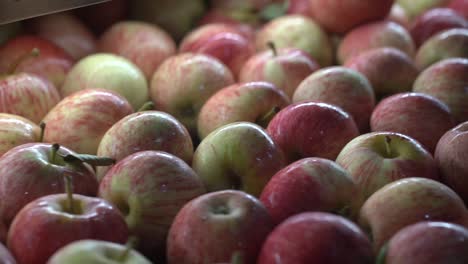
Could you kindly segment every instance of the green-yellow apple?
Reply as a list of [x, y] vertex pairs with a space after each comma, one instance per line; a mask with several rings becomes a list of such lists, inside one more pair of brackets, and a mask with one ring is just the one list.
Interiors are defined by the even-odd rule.
[[28, 143], [36, 142], [40, 141], [41, 133], [41, 128], [35, 123], [27, 119], [20, 116], [4, 113], [0, 113], [0, 157], [9, 150], [17, 146]]
[[441, 7], [446, 5], [452, 0], [396, 0], [397, 3], [404, 8], [409, 15], [412, 19], [426, 11], [432, 8], [439, 7]]

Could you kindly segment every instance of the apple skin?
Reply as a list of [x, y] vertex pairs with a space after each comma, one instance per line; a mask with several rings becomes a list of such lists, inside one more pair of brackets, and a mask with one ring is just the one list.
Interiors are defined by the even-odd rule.
[[80, 264], [84, 263], [103, 264], [151, 264], [151, 262], [140, 253], [134, 249], [131, 249], [127, 254], [125, 258], [121, 259], [122, 254], [126, 251], [126, 247], [120, 244], [101, 240], [89, 239], [82, 239], [68, 244], [58, 250], [48, 259], [47, 264], [61, 264], [65, 263], [70, 264]]
[[400, 133], [411, 137], [423, 145], [430, 153], [434, 153], [435, 148], [441, 136], [447, 131], [455, 126], [456, 124], [447, 105], [438, 99], [428, 94], [407, 92], [408, 93], [401, 93], [390, 96], [381, 100], [372, 113], [370, 121], [372, 131], [388, 131]]
[[263, 188], [274, 174], [286, 165], [283, 153], [279, 147], [272, 140], [262, 127], [249, 122], [236, 122], [225, 125], [215, 130], [202, 140], [195, 151], [192, 166], [196, 173], [200, 176], [204, 183], [208, 192], [229, 189], [239, 189], [257, 197], [259, 196]]
[[262, 264], [287, 263], [297, 263], [358, 264], [367, 264], [374, 263], [374, 256], [372, 250], [372, 244], [363, 232], [356, 224], [345, 218], [334, 214], [319, 212], [305, 212], [290, 217], [277, 226], [268, 236], [262, 247], [257, 263]]
[[45, 195], [64, 192], [64, 175], [67, 174], [73, 178], [73, 190], [75, 193], [89, 196], [96, 196], [98, 188], [98, 183], [91, 167], [86, 164], [77, 164], [65, 163], [61, 155], [76, 154], [72, 151], [64, 147], [60, 147], [54, 163], [52, 159], [52, 145], [45, 143], [28, 143], [16, 147], [10, 150], [0, 157], [0, 198], [2, 202], [0, 205], [0, 221], [1, 219], [8, 227], [19, 210], [28, 203], [35, 199]]
[[248, 36], [237, 27], [226, 24], [219, 23], [217, 24], [208, 24], [199, 26], [186, 35], [181, 41], [179, 48], [179, 53], [184, 52], [201, 53], [215, 57], [229, 67], [233, 75], [237, 77], [243, 64], [255, 53], [255, 48], [252, 39], [248, 38]]
[[41, 129], [37, 124], [27, 119], [20, 116], [4, 113], [0, 113], [0, 157], [9, 150], [17, 146], [28, 143], [36, 142], [40, 140]]
[[433, 8], [446, 6], [451, 0], [396, 0], [396, 4], [397, 3], [404, 8], [410, 17], [412, 19], [413, 19], [424, 12]]
[[468, 1], [464, 0], [452, 0], [448, 5], [447, 7], [452, 9], [454, 10], [461, 15], [466, 19], [468, 19]]
[[84, 239], [92, 239], [103, 240], [118, 243], [125, 243], [128, 238], [128, 228], [122, 215], [117, 208], [103, 199], [75, 194], [73, 197], [75, 206], [79, 211], [79, 213], [68, 212], [67, 203], [67, 194], [55, 194], [41, 197], [27, 204], [18, 214], [15, 218], [9, 230], [7, 245], [19, 264], [23, 263], [34, 264], [46, 263], [50, 256], [60, 248], [74, 241]]
[[411, 91], [414, 81], [419, 76], [419, 71], [411, 57], [410, 57], [405, 53], [397, 49], [389, 47], [383, 47], [366, 51], [348, 60], [344, 65], [346, 67], [357, 71], [364, 75], [370, 82], [374, 90], [376, 96], [378, 100], [383, 97], [397, 93]]
[[468, 247], [468, 229], [460, 225], [446, 222], [431, 221], [413, 224], [402, 229], [395, 234], [388, 242], [384, 259], [386, 264], [424, 264], [428, 263], [437, 264], [448, 264], [446, 263], [457, 264], [468, 263], [468, 256], [465, 251]]
[[48, 40], [54, 43], [68, 53], [74, 60], [78, 60], [86, 56], [96, 52], [97, 49], [96, 38], [87, 26], [75, 16], [71, 13], [67, 12], [62, 12], [38, 17], [32, 19], [26, 20], [25, 30], [30, 33]]
[[410, 30], [412, 21], [409, 16], [406, 10], [399, 4], [395, 2], [393, 5], [391, 10], [387, 18], [387, 20], [395, 22], [399, 24], [405, 28], [405, 29]]
[[468, 157], [468, 148], [466, 147], [468, 143], [468, 121], [467, 121], [447, 131], [440, 139], [436, 147], [434, 156], [439, 166], [441, 174], [441, 181], [454, 190], [464, 201], [467, 206], [468, 204], [468, 176], [468, 165], [466, 162], [466, 157]]
[[94, 53], [78, 61], [73, 67], [67, 75], [63, 85], [59, 90], [60, 94], [64, 97], [69, 95], [75, 92], [89, 88], [101, 88], [114, 91], [125, 97], [135, 110], [139, 109], [149, 98], [147, 81], [142, 71], [134, 64], [125, 58], [120, 56], [108, 53]]
[[267, 209], [276, 224], [279, 224], [289, 217], [296, 214], [309, 211], [317, 211], [346, 214], [349, 209], [353, 206], [350, 201], [352, 201], [356, 190], [356, 186], [351, 177], [344, 169], [333, 161], [320, 158], [305, 158], [290, 164], [276, 173], [269, 181], [261, 193], [260, 199]]
[[309, 0], [310, 5], [314, 19], [329, 32], [339, 33], [342, 34], [361, 24], [371, 21], [383, 19], [388, 15], [395, 0], [380, 0], [382, 1], [364, 0], [357, 1], [351, 0]]
[[311, 74], [302, 81], [297, 87], [292, 97], [294, 103], [307, 100], [325, 102], [340, 107], [351, 115], [355, 121], [361, 133], [369, 131], [369, 119], [376, 102], [374, 91], [370, 83], [366, 77], [357, 71], [343, 67], [337, 66], [333, 66], [321, 69]]
[[175, 54], [177, 49], [176, 44], [170, 35], [161, 28], [156, 25], [144, 22], [136, 21], [122, 21], [114, 24], [101, 35], [98, 43], [99, 51], [120, 55], [128, 59], [141, 69], [147, 80], [150, 80], [153, 74], [161, 63], [167, 58]]
[[312, 10], [311, 8], [311, 4], [309, 0], [289, 0], [288, 8], [286, 12], [286, 14], [296, 14], [305, 16], [313, 18]]
[[417, 141], [405, 135], [392, 132], [371, 132], [359, 136], [350, 141], [341, 151], [336, 159], [336, 163], [346, 170], [351, 176], [357, 187], [358, 192], [355, 196], [356, 204], [361, 205], [368, 197], [388, 183], [402, 178], [415, 177], [422, 177], [439, 180], [438, 167], [431, 154]]
[[468, 121], [468, 92], [466, 89], [468, 82], [468, 77], [466, 73], [468, 70], [468, 59], [458, 58], [449, 58], [434, 64], [423, 71], [421, 73], [414, 82], [413, 91], [416, 92], [428, 94], [437, 98], [446, 104], [454, 117], [457, 124], [463, 122]]
[[376, 253], [393, 235], [406, 226], [423, 221], [440, 221], [449, 222], [457, 224], [467, 224], [467, 210], [461, 199], [455, 192], [445, 185], [439, 182], [425, 178], [417, 178], [413, 177], [395, 181], [386, 185], [370, 196], [361, 209], [358, 223], [364, 230], [368, 230], [373, 239], [374, 249]]
[[[184, 160], [187, 164], [191, 164], [194, 150], [192, 140], [188, 131], [179, 121], [169, 114], [159, 111], [143, 111], [128, 115], [120, 120], [109, 128], [102, 138], [97, 151], [97, 156], [109, 157], [119, 161], [133, 153], [146, 150], [158, 150], [167, 152], [176, 156]], [[98, 167], [97, 172], [98, 181], [103, 178], [109, 167]]]
[[410, 33], [414, 40], [417, 47], [421, 46], [425, 41], [435, 34], [441, 31], [453, 28], [468, 28], [468, 21], [462, 16], [457, 13], [453, 10], [448, 8], [435, 8], [427, 11], [415, 18], [411, 26]]
[[441, 31], [426, 40], [418, 50], [415, 59], [415, 63], [420, 70], [426, 69], [433, 64], [444, 59], [453, 58], [468, 58], [468, 28], [454, 28]]
[[[17, 63], [13, 73], [32, 73], [43, 77], [53, 83], [53, 84], [58, 90], [62, 85], [66, 76], [75, 62], [69, 54], [64, 50], [50, 41], [33, 35], [19, 35], [0, 46], [0, 73], [10, 73], [11, 67]], [[19, 59], [30, 53], [35, 48], [39, 50], [39, 56], [30, 56], [21, 60]]]
[[16, 260], [14, 258], [11, 254], [9, 250], [4, 245], [0, 243], [0, 263], [5, 264], [16, 264]]
[[402, 51], [408, 55], [411, 59], [415, 54], [415, 46], [412, 37], [407, 29], [395, 22], [384, 20], [375, 22], [364, 24], [357, 27], [345, 34], [338, 48], [337, 55], [339, 63], [344, 64], [350, 59], [366, 51], [378, 48], [387, 47], [391, 47]]
[[247, 83], [237, 83], [224, 88], [218, 91], [209, 98], [201, 108], [198, 118], [198, 134], [200, 139], [202, 139], [219, 127], [235, 122], [245, 121], [259, 124], [261, 127], [266, 127], [271, 117], [264, 121], [263, 118], [271, 113], [272, 109], [277, 108], [281, 109], [287, 106], [290, 101], [286, 94], [281, 90], [272, 84], [267, 82], [249, 82]]
[[325, 31], [313, 20], [311, 18], [300, 15], [284, 15], [272, 20], [266, 24], [256, 33], [255, 44], [257, 51], [265, 50], [269, 48], [267, 44], [269, 42], [273, 42], [278, 49], [283, 48], [296, 48], [301, 49], [308, 53], [320, 66], [325, 67], [331, 65], [333, 62], [333, 48], [329, 37]]
[[288, 97], [291, 98], [295, 90], [301, 81], [321, 67], [309, 54], [302, 50], [293, 48], [281, 48], [276, 51], [268, 50], [255, 54], [245, 63], [240, 72], [239, 77], [239, 82], [244, 82], [265, 81], [273, 84], [285, 92]]
[[124, 117], [133, 113], [132, 107], [124, 97], [110, 90], [100, 89], [85, 89], [72, 94], [64, 98], [52, 109], [48, 113], [43, 120], [46, 125], [43, 142], [57, 143], [82, 154], [90, 154], [95, 155], [100, 142], [103, 136], [112, 125]]
[[226, 12], [226, 11], [213, 8], [208, 9], [203, 15], [197, 22], [197, 26], [212, 24], [226, 24], [233, 27], [237, 28], [241, 33], [249, 39], [254, 39], [255, 34], [255, 30], [260, 26], [256, 18], [252, 21], [241, 22], [235, 15]]
[[209, 98], [220, 89], [234, 84], [235, 80], [229, 68], [220, 61], [214, 57], [202, 54], [188, 53], [182, 53], [177, 55], [172, 56], [163, 62], [153, 75], [150, 84], [150, 95], [152, 100], [155, 104], [156, 109], [166, 112], [172, 115], [184, 125], [189, 131], [192, 136], [197, 136], [197, 125], [198, 115], [202, 107]]
[[273, 117], [266, 130], [273, 140], [284, 152], [289, 162], [291, 162], [306, 157], [319, 157], [334, 160], [338, 155], [341, 150], [350, 140], [359, 135], [358, 129], [352, 117], [340, 108], [329, 104], [310, 101], [303, 101], [289, 105], [283, 109]]
[[263, 242], [274, 226], [271, 218], [266, 209], [258, 199], [244, 192], [236, 190], [223, 190], [201, 195], [186, 204], [178, 213], [170, 229], [167, 241], [168, 264], [193, 264], [230, 262], [232, 254], [238, 252], [242, 255], [243, 263], [255, 263]]
[[175, 216], [185, 203], [196, 197], [205, 193], [205, 189], [200, 178], [189, 165], [179, 158], [166, 152], [156, 151], [141, 151], [130, 155], [113, 166], [105, 175], [99, 187], [99, 196], [116, 205], [123, 213], [130, 230], [130, 234], [137, 237], [138, 241], [137, 249], [151, 259], [164, 255], [167, 234]]

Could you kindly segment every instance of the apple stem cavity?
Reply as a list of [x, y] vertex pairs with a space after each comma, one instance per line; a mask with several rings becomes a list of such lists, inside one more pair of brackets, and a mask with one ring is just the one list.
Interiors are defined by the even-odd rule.
[[274, 57], [277, 57], [278, 56], [278, 52], [275, 44], [273, 43], [275, 42], [269, 41], [268, 40], [267, 45], [272, 52]]
[[40, 129], [40, 131], [39, 142], [43, 142], [45, 130], [46, 124], [45, 122], [41, 121], [39, 125]]
[[389, 157], [393, 156], [392, 155], [391, 146], [390, 147], [391, 139], [389, 136], [385, 136], [385, 142], [386, 152]]
[[128, 240], [125, 245], [125, 250], [118, 256], [117, 260], [120, 262], [124, 262], [127, 257], [132, 249], [136, 248], [136, 247], [138, 243], [138, 238], [134, 236], [131, 236]]
[[151, 101], [149, 101], [145, 103], [136, 111], [139, 112], [147, 111], [149, 110], [153, 110], [155, 107], [154, 103]]
[[19, 57], [11, 64], [6, 73], [9, 74], [13, 74], [16, 70], [19, 65], [25, 60], [29, 58], [34, 58], [39, 56], [40, 55], [40, 51], [38, 48], [34, 48], [29, 52], [24, 54]]
[[75, 211], [73, 199], [73, 192], [72, 179], [71, 175], [66, 174], [65, 176], [64, 174], [65, 185], [65, 189], [67, 196], [67, 205], [68, 203], [67, 209], [69, 213], [74, 214], [75, 214]]
[[57, 153], [60, 148], [60, 145], [56, 143], [55, 142], [52, 146], [51, 158], [51, 162], [52, 164], [56, 164], [56, 159]]
[[271, 120], [281, 109], [279, 106], [276, 106], [274, 107], [264, 115], [257, 119], [256, 123], [263, 127], [267, 127], [268, 125], [268, 124]]

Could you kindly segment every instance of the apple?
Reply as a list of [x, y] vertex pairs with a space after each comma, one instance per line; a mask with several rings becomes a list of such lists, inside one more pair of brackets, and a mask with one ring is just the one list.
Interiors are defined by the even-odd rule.
[[309, 0], [309, 4], [311, 8], [313, 17], [316, 21], [328, 31], [336, 33], [344, 33], [361, 24], [371, 21], [384, 19], [389, 13], [394, 2], [394, 0], [383, 0], [379, 1], [369, 0], [362, 0], [358, 1], [352, 0]]
[[237, 83], [219, 90], [210, 97], [204, 104], [199, 112], [197, 125], [199, 138], [202, 139], [219, 127], [235, 122], [244, 121], [256, 123], [265, 128], [273, 116], [281, 109], [288, 105], [290, 100], [284, 92], [272, 84], [267, 82], [248, 82], [246, 83]]
[[179, 48], [179, 52], [184, 52], [201, 53], [212, 56], [218, 59], [227, 65], [236, 78], [239, 74], [240, 70], [243, 65], [255, 52], [253, 41], [242, 31], [237, 27], [226, 24], [219, 23], [217, 24], [208, 24], [199, 26], [185, 36], [181, 41]]
[[376, 96], [378, 100], [383, 97], [397, 93], [411, 91], [414, 81], [419, 76], [419, 71], [411, 57], [410, 57], [405, 53], [397, 49], [389, 47], [383, 47], [366, 51], [348, 60], [344, 65], [344, 66], [357, 71], [364, 75], [370, 82], [374, 90]]
[[415, 58], [415, 62], [419, 69], [423, 70], [435, 63], [444, 59], [457, 57], [464, 58], [468, 58], [468, 28], [454, 28], [441, 31], [425, 41], [418, 50]]
[[11, 254], [11, 252], [2, 244], [0, 244], [0, 262], [3, 264], [16, 264], [16, 261]]
[[387, 20], [395, 22], [399, 24], [408, 30], [411, 28], [411, 24], [412, 20], [409, 16], [406, 10], [399, 4], [395, 2], [393, 5], [391, 10], [387, 18]]
[[102, 89], [84, 89], [76, 92], [64, 98], [53, 108], [48, 113], [43, 120], [47, 126], [44, 135], [44, 142], [57, 143], [73, 150], [79, 153], [95, 155], [100, 142], [103, 136], [112, 125], [124, 117], [133, 113], [132, 107], [126, 99], [120, 95], [110, 90]]
[[229, 263], [232, 255], [236, 253], [242, 255], [242, 263], [256, 263], [257, 256], [267, 235], [272, 231], [274, 226], [271, 218], [266, 209], [258, 199], [244, 192], [236, 190], [223, 190], [202, 195], [186, 203], [176, 216], [170, 229], [167, 241], [167, 248], [168, 264], [203, 263]]
[[288, 165], [273, 175], [261, 193], [260, 200], [265, 206], [277, 225], [284, 221], [289, 217], [303, 212], [316, 211], [339, 213], [349, 217], [353, 205], [351, 203], [355, 194], [356, 187], [350, 175], [340, 166], [333, 161], [321, 158], [314, 158], [310, 157], [299, 160]]
[[60, 47], [70, 55], [75, 60], [81, 59], [81, 58], [96, 52], [96, 39], [94, 35], [86, 25], [71, 13], [65, 12], [62, 12], [38, 17], [32, 19], [26, 20], [25, 30], [30, 33], [48, 40]]
[[313, 18], [312, 10], [311, 5], [311, 1], [307, 0], [289, 0], [288, 3], [288, 8], [286, 12], [286, 14], [295, 14], [307, 16]]
[[430, 9], [438, 7], [442, 7], [448, 4], [451, 0], [396, 0], [397, 3], [405, 9], [409, 16], [413, 19], [419, 15]]
[[41, 128], [35, 123], [27, 119], [17, 115], [10, 114], [4, 113], [0, 113], [0, 157], [9, 150], [15, 147], [23, 144], [41, 141]]
[[264, 12], [269, 6], [273, 4], [274, 0], [209, 0], [209, 5], [211, 10], [218, 10], [222, 12], [228, 16], [242, 23], [252, 24], [250, 25], [260, 24], [263, 17]]
[[255, 42], [256, 49], [260, 51], [269, 49], [268, 44], [269, 42], [273, 42], [278, 49], [283, 48], [296, 48], [301, 49], [308, 53], [320, 66], [325, 67], [331, 65], [333, 62], [333, 51], [330, 39], [326, 32], [311, 18], [300, 15], [285, 15], [272, 20], [266, 24], [257, 32]]
[[142, 71], [134, 64], [123, 57], [117, 55], [106, 53], [95, 53], [82, 59], [76, 63], [67, 75], [63, 85], [59, 90], [63, 97], [67, 96], [75, 92], [89, 88], [101, 88], [111, 90], [125, 97], [135, 110], [142, 106], [149, 98], [147, 81]]
[[80, 264], [84, 263], [103, 264], [116, 264], [120, 263], [125, 264], [151, 264], [151, 262], [140, 253], [134, 249], [129, 249], [121, 244], [102, 240], [88, 239], [82, 239], [68, 244], [65, 246], [59, 249], [48, 259], [47, 264], [61, 264], [65, 263], [70, 264]]
[[301, 101], [288, 106], [275, 115], [268, 125], [267, 131], [273, 140], [284, 152], [289, 162], [308, 157], [319, 157], [334, 160], [338, 155], [341, 150], [350, 140], [359, 135], [359, 131], [355, 122], [351, 116], [340, 108], [330, 104], [311, 101]]
[[100, 51], [119, 55], [125, 57], [139, 67], [144, 74], [147, 80], [150, 80], [153, 74], [161, 63], [167, 58], [176, 53], [176, 44], [170, 35], [158, 26], [153, 24], [137, 21], [122, 21], [114, 24], [101, 35], [98, 42], [98, 46]]
[[466, 157], [468, 157], [468, 121], [467, 121], [447, 131], [438, 141], [434, 155], [440, 169], [441, 175], [441, 181], [443, 182], [455, 191], [464, 201], [468, 206], [468, 178], [465, 176], [468, 175], [468, 165], [466, 162]]
[[414, 40], [417, 47], [421, 46], [425, 41], [435, 34], [441, 31], [453, 28], [468, 28], [468, 21], [462, 16], [457, 13], [453, 10], [448, 8], [433, 8], [416, 17], [414, 21], [411, 26], [410, 32]]
[[95, 175], [89, 164], [76, 162], [66, 162], [65, 159], [68, 155], [77, 155], [76, 153], [66, 148], [46, 143], [27, 143], [11, 149], [0, 157], [0, 199], [2, 202], [0, 205], [0, 220], [8, 226], [21, 208], [35, 199], [50, 194], [61, 193], [64, 189], [64, 184], [63, 175], [68, 173], [73, 179], [73, 187], [75, 193], [89, 196], [93, 196], [97, 195], [98, 183]]
[[295, 103], [302, 101], [313, 101], [322, 102], [338, 106], [351, 115], [356, 123], [361, 133], [369, 131], [369, 119], [376, 102], [374, 91], [370, 83], [366, 77], [360, 73], [354, 70], [339, 66], [331, 66], [319, 70], [311, 74], [302, 81], [297, 87], [291, 100]]
[[[64, 50], [50, 41], [34, 35], [25, 35], [23, 34], [9, 40], [0, 47], [0, 74], [27, 73], [36, 74], [45, 78], [51, 82], [58, 89], [61, 87], [66, 76], [74, 64], [74, 61], [70, 55]], [[29, 56], [33, 50], [37, 50], [38, 52], [37, 56]]]
[[468, 1], [464, 0], [451, 0], [449, 4], [448, 3], [448, 7], [454, 10], [461, 15], [466, 19], [468, 19]]
[[22, 33], [22, 23], [18, 22], [13, 22], [9, 23], [0, 25], [0, 45], [4, 44], [6, 42], [10, 39], [15, 37], [19, 34]]
[[468, 92], [466, 88], [468, 83], [468, 77], [466, 73], [468, 70], [468, 58], [449, 58], [434, 64], [423, 71], [421, 73], [414, 82], [413, 91], [416, 92], [428, 94], [437, 98], [446, 104], [454, 117], [457, 124], [463, 122], [468, 121]]
[[285, 263], [319, 263], [336, 264], [340, 263], [357, 264], [367, 264], [374, 263], [374, 256], [372, 250], [372, 244], [361, 229], [354, 223], [343, 217], [328, 213], [318, 212], [305, 212], [290, 217], [277, 226], [268, 236], [262, 247], [257, 263], [262, 264]]
[[395, 22], [383, 20], [375, 22], [364, 24], [357, 27], [345, 34], [338, 48], [337, 54], [338, 60], [341, 64], [345, 64], [350, 59], [366, 51], [378, 48], [387, 47], [391, 47], [402, 51], [411, 58], [415, 55], [415, 46], [412, 37], [407, 29]]
[[411, 137], [423, 145], [430, 153], [434, 153], [435, 148], [441, 136], [448, 130], [455, 126], [455, 122], [447, 105], [435, 97], [421, 93], [406, 92], [393, 95], [383, 99], [375, 108], [372, 113], [370, 121], [372, 131], [388, 131], [400, 133]]
[[278, 145], [273, 142], [270, 136], [266, 133], [264, 129], [257, 125], [249, 122], [237, 122], [225, 125], [215, 130], [202, 140], [195, 151], [192, 164], [194, 170], [201, 178], [208, 192], [229, 189], [238, 189], [258, 197], [266, 184], [275, 173], [286, 165], [283, 154]]
[[[180, 158], [190, 165], [191, 163], [194, 149], [192, 140], [188, 131], [180, 122], [171, 115], [160, 111], [144, 111], [131, 114], [121, 119], [109, 128], [102, 138], [98, 146], [97, 155], [103, 157], [109, 157], [119, 161], [133, 153], [145, 150], [158, 150], [167, 152]], [[99, 181], [103, 178], [109, 167], [99, 167], [97, 170], [97, 177]]]
[[444, 221], [459, 224], [467, 223], [467, 209], [460, 198], [455, 192], [445, 185], [439, 182], [425, 178], [413, 177], [395, 181], [386, 185], [371, 195], [361, 208], [358, 223], [363, 229], [368, 231], [373, 240], [374, 250], [377, 251], [394, 235], [400, 230], [405, 227], [412, 224], [423, 221]]
[[128, 238], [128, 228], [122, 215], [119, 210], [107, 201], [103, 199], [76, 194], [71, 196], [63, 193], [44, 196], [33, 201], [24, 206], [14, 219], [9, 231], [7, 245], [18, 262], [18, 263], [39, 264], [45, 263], [57, 250], [74, 241], [84, 239], [92, 239], [103, 240], [118, 243], [124, 243]]
[[237, 28], [241, 33], [250, 39], [254, 39], [255, 34], [255, 30], [260, 26], [256, 18], [251, 21], [242, 22], [236, 17], [231, 14], [225, 12], [225, 11], [213, 8], [208, 9], [203, 15], [197, 22], [197, 26], [212, 24], [226, 24], [233, 27]]
[[431, 263], [435, 264], [454, 263], [468, 263], [468, 256], [465, 251], [468, 247], [468, 229], [460, 225], [446, 222], [434, 221], [428, 221], [410, 225], [402, 229], [395, 234], [384, 248], [382, 259], [386, 264], [422, 264]]
[[150, 86], [150, 95], [152, 100], [155, 104], [156, 109], [166, 112], [172, 115], [185, 126], [194, 138], [197, 134], [197, 121], [200, 110], [210, 96], [219, 90], [230, 85], [234, 84], [235, 81], [230, 69], [217, 59], [208, 55], [192, 53], [180, 53], [165, 60], [154, 73], [151, 79]]
[[175, 216], [184, 204], [204, 193], [205, 189], [201, 180], [191, 167], [181, 159], [165, 151], [138, 151], [121, 160], [106, 173], [99, 186], [99, 196], [117, 206], [123, 214], [132, 236], [136, 236], [138, 241], [137, 249], [151, 259], [164, 255], [167, 234]]
[[357, 204], [361, 205], [368, 197], [388, 183], [404, 178], [415, 177], [422, 177], [439, 180], [438, 167], [431, 154], [417, 141], [405, 135], [393, 132], [371, 132], [359, 136], [350, 141], [340, 152], [335, 161], [349, 173], [356, 184], [358, 191], [354, 198]]
[[275, 45], [272, 41], [270, 44], [270, 50], [266, 50], [258, 53], [249, 58], [242, 68], [239, 75], [239, 82], [244, 82], [265, 81], [273, 84], [284, 91], [289, 98], [291, 98], [299, 83], [312, 73], [321, 68], [318, 64], [309, 54], [302, 50], [294, 48], [286, 48], [276, 49]]
[[128, 18], [129, 12], [129, 3], [132, 1], [126, 0], [113, 0], [78, 8], [73, 10], [74, 14], [90, 28], [95, 34], [100, 35], [107, 29], [115, 23]]

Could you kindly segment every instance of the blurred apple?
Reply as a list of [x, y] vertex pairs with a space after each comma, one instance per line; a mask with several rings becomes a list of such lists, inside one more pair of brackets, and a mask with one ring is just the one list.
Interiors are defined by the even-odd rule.
[[173, 155], [159, 151], [141, 151], [130, 155], [120, 161], [109, 170], [103, 178], [99, 187], [99, 196], [117, 206], [123, 214], [130, 230], [131, 235], [137, 237], [138, 242], [137, 249], [153, 260], [164, 255], [166, 238], [169, 228], [180, 208], [190, 200], [204, 193], [205, 189], [201, 180], [187, 163]]
[[416, 92], [428, 94], [437, 98], [446, 104], [454, 117], [457, 124], [463, 122], [468, 121], [468, 91], [466, 88], [468, 84], [468, 59], [458, 58], [452, 58], [450, 59], [446, 59], [434, 64], [423, 71], [418, 77], [414, 83], [413, 87], [413, 91]]
[[370, 196], [363, 206], [360, 211], [359, 223], [364, 229], [368, 231], [373, 240], [374, 250], [377, 251], [394, 235], [400, 230], [405, 227], [412, 224], [423, 221], [445, 221], [453, 223], [467, 223], [467, 209], [458, 195], [446, 185], [430, 179], [413, 177], [395, 181], [386, 185]]
[[0, 45], [1, 45], [10, 39], [13, 38], [22, 32], [22, 24], [19, 22], [11, 22], [13, 23], [4, 24], [0, 25]]
[[199, 26], [211, 24], [226, 24], [233, 27], [237, 28], [243, 35], [250, 39], [254, 39], [255, 31], [260, 25], [256, 18], [252, 21], [242, 22], [232, 15], [226, 13], [225, 11], [213, 8], [211, 8], [205, 12], [201, 18], [197, 21], [197, 25]]
[[163, 61], [176, 53], [176, 44], [169, 34], [156, 25], [138, 21], [127, 21], [118, 22], [114, 24], [101, 35], [98, 43], [99, 51], [104, 52], [111, 53], [125, 57], [139, 67], [146, 77], [147, 80], [150, 80], [153, 74]]
[[288, 8], [286, 13], [289, 14], [295, 14], [307, 16], [312, 18], [313, 16], [312, 12], [311, 3], [309, 0], [288, 0]]
[[4, 113], [0, 113], [0, 157], [9, 150], [17, 146], [28, 143], [37, 142], [41, 140], [41, 128], [35, 123], [27, 119], [20, 116]]
[[73, 150], [79, 153], [95, 155], [99, 144], [103, 136], [112, 125], [124, 117], [133, 113], [132, 107], [124, 97], [110, 90], [100, 89], [84, 89], [76, 92], [64, 98], [53, 108], [48, 113], [43, 120], [46, 125], [44, 136], [44, 142], [57, 143]]
[[425, 41], [418, 50], [415, 58], [415, 62], [419, 69], [423, 70], [435, 63], [444, 59], [460, 57], [458, 58], [468, 58], [468, 28], [454, 28], [452, 29], [444, 30], [434, 35]]
[[239, 82], [267, 81], [271, 83], [285, 92], [288, 97], [291, 98], [299, 83], [312, 73], [321, 67], [311, 58], [309, 54], [302, 50], [294, 48], [286, 48], [276, 49], [275, 45], [272, 41], [270, 44], [270, 50], [263, 51], [256, 54], [249, 58], [242, 68], [239, 77]]
[[11, 254], [11, 252], [2, 244], [0, 244], [0, 263], [5, 264], [16, 264], [16, 261]]
[[82, 59], [76, 63], [67, 75], [63, 85], [59, 90], [63, 97], [67, 96], [75, 92], [89, 88], [100, 88], [112, 90], [125, 97], [135, 110], [139, 109], [148, 99], [148, 85], [145, 77], [143, 73], [138, 67], [128, 60], [123, 57], [107, 53], [95, 53]]
[[449, 4], [448, 3], [448, 7], [454, 10], [461, 15], [466, 19], [468, 19], [468, 1], [466, 0], [451, 0]]
[[289, 162], [308, 157], [319, 157], [334, 160], [338, 155], [341, 150], [350, 140], [359, 135], [359, 131], [352, 117], [340, 108], [329, 104], [310, 101], [303, 101], [289, 105], [273, 117], [266, 130], [273, 140], [284, 152]]
[[266, 24], [257, 32], [255, 42], [256, 49], [260, 51], [269, 49], [268, 43], [271, 42], [275, 44], [276, 48], [296, 48], [301, 49], [310, 54], [310, 55], [319, 65], [323, 67], [331, 65], [333, 61], [333, 49], [329, 37], [325, 31], [313, 20], [311, 18], [300, 15], [285, 15], [272, 20]]
[[447, 105], [435, 97], [421, 93], [411, 93], [409, 92], [396, 94], [383, 99], [376, 107], [372, 113], [370, 124], [372, 131], [387, 131], [400, 133], [411, 137], [423, 145], [430, 153], [434, 153], [435, 148], [441, 136], [447, 131], [455, 126], [455, 122]]
[[240, 121], [245, 121], [255, 123], [265, 128], [274, 115], [280, 110], [289, 104], [289, 99], [284, 92], [272, 84], [267, 82], [249, 82], [247, 83], [237, 83], [224, 88], [218, 91], [214, 94], [205, 102], [200, 111], [198, 118], [198, 134], [200, 139], [204, 138], [213, 131], [221, 126]]
[[208, 192], [229, 189], [238, 189], [258, 197], [266, 184], [275, 173], [286, 165], [283, 154], [280, 149], [272, 140], [268, 134], [259, 126], [255, 124], [247, 122], [235, 122], [218, 128], [203, 139], [195, 151], [192, 166], [196, 173], [200, 176]]
[[127, 19], [129, 14], [129, 3], [132, 1], [126, 0], [113, 0], [87, 6], [75, 9], [73, 11], [95, 34], [100, 35], [107, 29], [115, 23], [119, 21]]
[[210, 9], [218, 10], [222, 12], [228, 16], [242, 23], [253, 24], [260, 24], [262, 18], [262, 12], [270, 6], [275, 1], [271, 0], [209, 0]]
[[265, 208], [259, 200], [245, 192], [234, 190], [225, 190], [202, 195], [185, 204], [176, 217], [170, 229], [167, 241], [168, 264], [211, 263], [229, 263], [234, 252], [240, 254], [244, 264], [255, 263], [263, 242], [274, 226], [270, 216]]
[[193, 137], [197, 137], [197, 121], [200, 110], [209, 97], [221, 89], [230, 85], [234, 84], [235, 80], [230, 70], [222, 63], [214, 57], [202, 54], [188, 53], [182, 53], [171, 57], [164, 61], [156, 71], [152, 77], [150, 85], [150, 95], [152, 100], [155, 104], [156, 109], [166, 112], [172, 115], [185, 126]]
[[292, 97], [294, 103], [307, 100], [326, 103], [338, 106], [351, 115], [355, 121], [361, 133], [369, 131], [369, 120], [376, 101], [373, 88], [365, 76], [354, 70], [338, 66], [333, 66], [321, 69], [313, 73], [303, 80], [298, 86]]
[[429, 10], [436, 7], [442, 7], [448, 4], [451, 0], [396, 0], [397, 3], [404, 8], [411, 18], [412, 19], [428, 10]]
[[374, 256], [372, 250], [372, 245], [368, 238], [358, 226], [346, 218], [328, 213], [318, 212], [307, 212], [294, 215], [287, 219], [277, 226], [268, 236], [262, 247], [257, 263], [260, 264], [267, 264], [278, 263], [278, 259], [282, 263], [315, 263], [340, 264], [344, 263], [351, 264], [367, 264], [374, 263]]
[[399, 24], [405, 28], [405, 29], [409, 30], [411, 26], [411, 20], [412, 20], [409, 16], [406, 10], [399, 4], [395, 2], [393, 5], [391, 10], [387, 18], [387, 20], [395, 22]]

